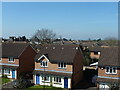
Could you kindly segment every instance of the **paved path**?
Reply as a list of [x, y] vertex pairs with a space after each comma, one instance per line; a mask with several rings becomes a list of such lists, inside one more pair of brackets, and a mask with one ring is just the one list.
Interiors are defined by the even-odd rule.
[[2, 85], [3, 90], [5, 88], [13, 88], [12, 84], [13, 80], [7, 83]]

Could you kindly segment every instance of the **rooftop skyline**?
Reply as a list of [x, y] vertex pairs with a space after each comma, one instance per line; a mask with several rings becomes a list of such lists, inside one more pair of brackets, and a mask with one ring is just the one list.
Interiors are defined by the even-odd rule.
[[86, 39], [90, 38], [93, 39], [111, 37], [118, 37], [118, 3], [116, 2], [70, 2], [61, 2], [57, 3], [53, 2], [45, 2], [47, 3], [41, 2], [34, 2], [36, 3], [30, 2], [8, 2], [3, 2], [2, 7], [2, 23], [3, 37], [7, 38], [10, 36], [22, 36], [24, 35], [28, 37], [26, 38], [30, 38], [36, 31], [36, 30], [44, 28], [52, 30], [58, 35], [60, 35], [65, 38], [78, 39]]

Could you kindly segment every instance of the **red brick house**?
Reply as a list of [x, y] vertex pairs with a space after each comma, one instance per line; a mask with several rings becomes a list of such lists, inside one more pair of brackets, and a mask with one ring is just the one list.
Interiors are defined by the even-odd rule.
[[113, 88], [117, 88], [114, 90], [119, 90], [120, 88], [120, 58], [118, 57], [119, 55], [118, 51], [119, 53], [118, 47], [105, 47], [107, 48], [103, 48], [101, 51], [101, 54], [100, 59], [98, 63], [98, 80], [97, 78], [98, 83], [98, 87], [104, 89], [104, 90], [110, 88], [108, 89]]
[[79, 46], [77, 45], [44, 45], [36, 56], [35, 59], [35, 69], [33, 73], [34, 81], [35, 84], [44, 85], [51, 85], [55, 87], [68, 88], [75, 88], [78, 83], [82, 80], [83, 74], [83, 55], [81, 50]]
[[98, 46], [92, 46], [94, 47], [89, 47], [90, 53], [90, 58], [93, 59], [99, 59], [101, 52], [102, 47]]
[[34, 58], [37, 53], [36, 52], [31, 46], [30, 44], [26, 43], [2, 43], [2, 55], [0, 59], [0, 66], [2, 66], [2, 68], [0, 68], [0, 73], [3, 74], [7, 75], [9, 79], [10, 78], [18, 79], [20, 74], [24, 72], [32, 72], [34, 69]]

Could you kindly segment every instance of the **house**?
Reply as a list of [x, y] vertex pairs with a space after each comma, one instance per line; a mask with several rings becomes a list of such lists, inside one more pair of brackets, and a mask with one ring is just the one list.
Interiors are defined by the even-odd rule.
[[37, 55], [36, 54], [35, 61], [35, 69], [33, 73], [33, 80], [35, 84], [41, 85], [45, 85], [57, 87], [66, 88], [75, 88], [78, 83], [82, 80], [83, 74], [83, 55], [81, 50], [79, 46], [77, 45], [61, 45], [55, 44], [57, 45], [43, 45], [41, 49]]
[[89, 48], [90, 52], [90, 55], [91, 59], [99, 59], [100, 55], [100, 54], [102, 47], [98, 46], [93, 46], [95, 47], [91, 47]]
[[3, 68], [0, 68], [0, 73], [6, 75], [7, 75], [8, 78], [18, 79], [21, 73], [28, 72], [32, 72], [34, 69], [34, 58], [37, 53], [36, 52], [31, 46], [30, 44], [26, 43], [2, 43], [0, 46], [1, 48], [2, 46], [2, 55], [0, 59], [0, 66]]
[[101, 51], [100, 61], [99, 59], [98, 63], [98, 80], [97, 78], [98, 83], [98, 87], [103, 89], [105, 90], [107, 87], [107, 89], [110, 88], [108, 89], [113, 88], [117, 88], [113, 90], [119, 90], [120, 88], [120, 58], [118, 57], [119, 55], [118, 47], [105, 47], [107, 48], [103, 48]]

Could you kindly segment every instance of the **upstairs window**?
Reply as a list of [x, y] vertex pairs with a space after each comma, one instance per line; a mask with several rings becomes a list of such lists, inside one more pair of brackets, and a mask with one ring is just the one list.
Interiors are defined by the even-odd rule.
[[106, 67], [106, 74], [117, 74], [117, 68], [115, 67]]
[[14, 58], [13, 57], [9, 57], [8, 60], [8, 62], [14, 62]]
[[48, 67], [48, 62], [46, 61], [41, 61], [41, 67]]
[[66, 63], [61, 62], [59, 63], [58, 64], [58, 68], [66, 68]]

